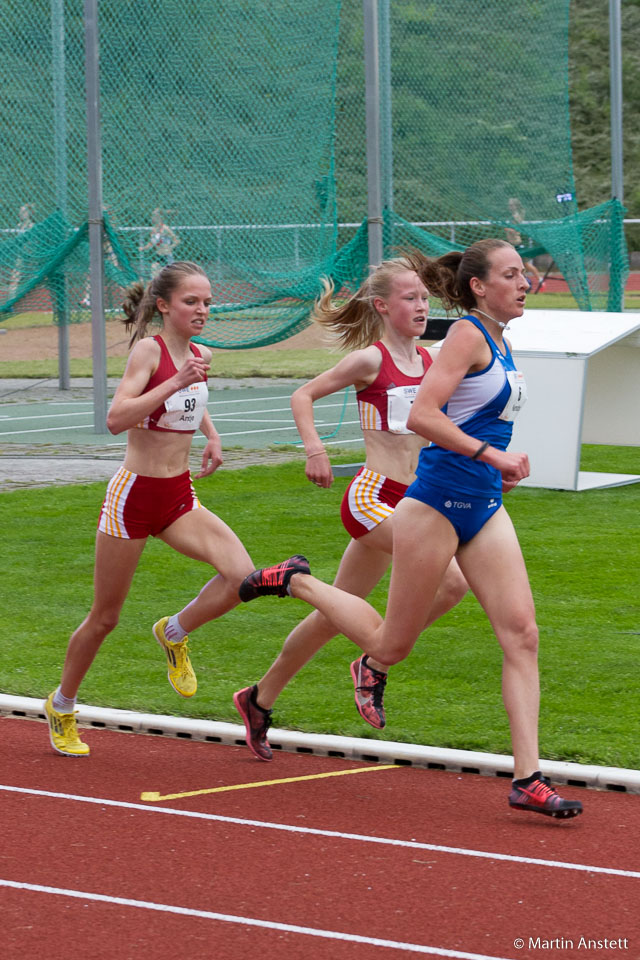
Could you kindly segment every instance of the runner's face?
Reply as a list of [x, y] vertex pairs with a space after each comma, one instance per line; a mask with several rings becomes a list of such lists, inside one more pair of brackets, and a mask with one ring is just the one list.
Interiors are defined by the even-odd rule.
[[478, 307], [502, 322], [506, 322], [523, 314], [529, 285], [526, 279], [523, 262], [518, 253], [511, 247], [501, 247], [494, 250], [489, 256], [490, 269], [484, 281], [477, 281], [476, 294]]
[[212, 300], [209, 280], [204, 275], [194, 274], [185, 278], [179, 286], [175, 288], [170, 297], [169, 301], [158, 299], [158, 307], [165, 322], [171, 324], [178, 332], [189, 338], [197, 335], [201, 335], [209, 315], [209, 310]]
[[426, 327], [429, 308], [428, 291], [416, 273], [410, 270], [406, 270], [393, 276], [389, 295], [377, 306], [386, 322], [390, 324], [397, 333], [409, 337], [418, 337], [424, 334]]

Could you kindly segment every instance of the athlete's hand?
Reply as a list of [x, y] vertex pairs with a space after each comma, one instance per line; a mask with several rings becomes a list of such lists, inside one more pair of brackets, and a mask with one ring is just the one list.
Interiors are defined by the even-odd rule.
[[332, 485], [334, 478], [328, 455], [324, 452], [307, 458], [305, 469], [305, 473], [308, 479], [315, 485], [321, 487], [328, 488]]
[[205, 380], [210, 366], [203, 358], [192, 355], [187, 359], [174, 376], [174, 381], [178, 389]]
[[502, 485], [502, 492], [507, 493], [513, 489], [514, 487], [518, 485], [519, 481], [505, 481], [503, 478]]
[[521, 480], [529, 476], [530, 472], [530, 467], [527, 453], [514, 453], [494, 450], [492, 453], [491, 459], [488, 461], [500, 471], [503, 481], [514, 485]]
[[219, 437], [215, 437], [208, 441], [203, 451], [201, 464], [202, 468], [200, 472], [195, 475], [196, 479], [212, 474], [223, 463], [223, 459], [221, 447], [221, 442]]

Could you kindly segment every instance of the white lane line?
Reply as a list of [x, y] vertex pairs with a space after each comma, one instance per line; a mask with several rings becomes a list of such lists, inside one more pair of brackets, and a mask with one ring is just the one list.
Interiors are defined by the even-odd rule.
[[26, 434], [30, 434], [48, 432], [57, 432], [70, 430], [93, 429], [94, 425], [93, 423], [89, 423], [85, 424], [80, 424], [66, 427], [62, 426], [57, 426], [46, 428], [31, 429], [16, 431], [11, 431], [0, 433], [0, 436], [21, 436]]
[[5, 785], [0, 785], [0, 790], [27, 795], [75, 801], [98, 805], [187, 817], [209, 821], [234, 824], [293, 833], [342, 839], [413, 849], [417, 849], [476, 858], [518, 863], [585, 872], [628, 877], [640, 879], [640, 872], [575, 863], [534, 858], [419, 842], [341, 832], [263, 821], [252, 820], [158, 806], [122, 801]]
[[[220, 437], [242, 436], [265, 433], [277, 433], [295, 431], [297, 434], [297, 429], [294, 425], [290, 426], [272, 425], [268, 428], [256, 430], [250, 430], [222, 433], [220, 433]], [[352, 425], [359, 425], [359, 420], [343, 421], [341, 427]], [[324, 423], [320, 422], [320, 425], [324, 427], [337, 426], [337, 423]], [[362, 437], [359, 437], [360, 442], [363, 443]]]
[[511, 960], [506, 958], [434, 947], [406, 942], [365, 936], [318, 928], [258, 919], [147, 901], [105, 895], [70, 889], [0, 879], [0, 886], [21, 890], [80, 899], [167, 913], [213, 920], [333, 940], [345, 941], [397, 950], [451, 958], [458, 960]]
[[[233, 399], [209, 399], [208, 406], [216, 405], [264, 402], [266, 400], [273, 402], [285, 400], [289, 401], [292, 394], [287, 394], [280, 396], [272, 396], [268, 395], [264, 396], [253, 396], [245, 398]], [[214, 388], [212, 391], [214, 397], [219, 396], [222, 391]]]
[[[289, 406], [278, 408], [271, 408], [257, 407], [253, 409], [240, 411], [229, 411], [229, 413], [219, 410], [212, 413], [217, 421], [226, 416], [226, 417], [243, 422], [249, 420], [251, 417], [265, 414], [280, 413], [287, 413], [292, 419], [291, 408]], [[343, 403], [333, 403], [331, 404], [318, 404], [316, 409], [324, 412], [332, 408], [342, 408]]]
[[[30, 434], [76, 430], [93, 429], [94, 423], [86, 423], [67, 426], [55, 426], [31, 429], [0, 432], [0, 437], [7, 436], [20, 436]], [[251, 430], [240, 430], [220, 434], [221, 437], [231, 437], [257, 434], [297, 431], [295, 424], [290, 421], [283, 424], [278, 422], [269, 424], [266, 428]], [[268, 410], [262, 409], [248, 412], [243, 416], [230, 415], [227, 419], [221, 413], [216, 414], [215, 419], [218, 422], [232, 423], [237, 422], [245, 422], [249, 419], [251, 414], [260, 415], [277, 412], [284, 412], [286, 408]], [[33, 419], [37, 420], [75, 416], [86, 416], [87, 412], [71, 414], [52, 414], [35, 417], [11, 418], [13, 420], [24, 420]], [[319, 425], [323, 427], [334, 427], [339, 425], [336, 421], [328, 423], [318, 420]], [[353, 425], [359, 425], [359, 419], [347, 421], [342, 421], [341, 427]], [[324, 405], [321, 409], [326, 410], [332, 406], [341, 406], [338, 404]]]
[[6, 418], [14, 421], [35, 420], [70, 418], [71, 417], [86, 416], [91, 414], [91, 407], [82, 411], [76, 412], [70, 412], [50, 414], [46, 413], [38, 415], [34, 415], [15, 417]]

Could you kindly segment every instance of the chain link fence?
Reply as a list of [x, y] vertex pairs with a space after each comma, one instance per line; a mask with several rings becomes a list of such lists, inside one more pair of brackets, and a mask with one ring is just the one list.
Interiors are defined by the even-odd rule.
[[[304, 328], [322, 275], [351, 290], [368, 272], [365, 96], [362, 0], [277, 0], [263, 4], [240, 0], [108, 0], [99, 5], [101, 161], [104, 226], [105, 312], [116, 315], [124, 286], [136, 278], [146, 279], [170, 259], [196, 259], [213, 281], [214, 303], [205, 339], [214, 346], [237, 348], [278, 341]], [[409, 244], [435, 254], [493, 235], [510, 237], [528, 258], [545, 252], [564, 275], [581, 310], [617, 309], [628, 271], [621, 205], [614, 200], [581, 211], [572, 170], [568, 98], [568, 0], [447, 0], [423, 5], [376, 0], [379, 31], [381, 198], [386, 256]], [[82, 0], [5, 0], [0, 25], [0, 79], [5, 97], [0, 126], [0, 319], [12, 312], [49, 311], [60, 324], [90, 319], [84, 17]]]

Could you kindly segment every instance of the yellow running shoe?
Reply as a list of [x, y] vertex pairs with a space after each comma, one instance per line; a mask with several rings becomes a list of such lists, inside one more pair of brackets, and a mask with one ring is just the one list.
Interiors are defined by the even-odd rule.
[[177, 693], [183, 697], [188, 698], [194, 695], [197, 689], [197, 679], [188, 654], [188, 636], [178, 643], [170, 643], [165, 636], [165, 627], [170, 617], [164, 617], [153, 626], [153, 632], [154, 636], [166, 654], [168, 665], [168, 680]]
[[65, 756], [78, 757], [88, 756], [90, 752], [90, 747], [79, 738], [75, 713], [63, 714], [56, 711], [52, 704], [53, 693], [45, 700], [44, 709], [48, 722], [50, 741], [55, 751]]

